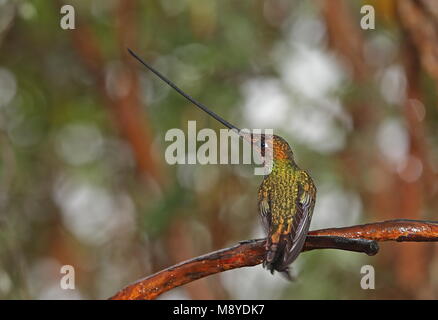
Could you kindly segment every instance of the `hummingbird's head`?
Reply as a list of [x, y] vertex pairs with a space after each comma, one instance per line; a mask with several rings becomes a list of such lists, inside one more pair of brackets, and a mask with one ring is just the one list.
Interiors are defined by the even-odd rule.
[[286, 140], [281, 137], [276, 135], [254, 134], [250, 134], [246, 139], [250, 141], [256, 149], [264, 157], [268, 152], [272, 152], [273, 158], [275, 160], [293, 160], [293, 154], [292, 150]]
[[274, 159], [287, 160], [293, 160], [293, 153], [291, 148], [286, 140], [285, 141], [282, 137], [275, 135], [274, 134], [272, 143], [273, 155]]

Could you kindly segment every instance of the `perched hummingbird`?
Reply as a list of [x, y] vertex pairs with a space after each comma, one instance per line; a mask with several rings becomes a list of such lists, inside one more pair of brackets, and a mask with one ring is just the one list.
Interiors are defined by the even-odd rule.
[[228, 128], [236, 131], [244, 139], [252, 143], [263, 157], [267, 151], [271, 151], [273, 156], [272, 171], [264, 177], [258, 191], [258, 208], [262, 223], [267, 235], [266, 248], [266, 254], [263, 264], [272, 274], [275, 270], [284, 273], [289, 279], [288, 267], [297, 257], [303, 248], [310, 224], [316, 199], [316, 188], [309, 174], [305, 171], [300, 169], [295, 162], [293, 153], [288, 143], [282, 138], [276, 135], [270, 136], [263, 134], [255, 134], [246, 132], [229, 123], [202, 104], [181, 90], [172, 82], [136, 55], [132, 50], [128, 49], [129, 53], [141, 63], [184, 97], [198, 107]]

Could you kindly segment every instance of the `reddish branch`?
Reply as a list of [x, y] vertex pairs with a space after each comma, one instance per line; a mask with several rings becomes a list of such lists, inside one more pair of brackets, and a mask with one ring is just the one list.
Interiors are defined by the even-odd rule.
[[[129, 300], [154, 299], [161, 294], [174, 288], [213, 274], [237, 268], [253, 266], [262, 263], [265, 254], [264, 239], [260, 239], [241, 242], [234, 246], [191, 259], [163, 270], [157, 273], [131, 284], [114, 295], [111, 299]], [[376, 254], [378, 250], [377, 241], [414, 241], [418, 242], [427, 241], [438, 241], [438, 222], [413, 220], [393, 220], [348, 227], [323, 229], [309, 232], [303, 251], [328, 248], [362, 252], [372, 255]]]

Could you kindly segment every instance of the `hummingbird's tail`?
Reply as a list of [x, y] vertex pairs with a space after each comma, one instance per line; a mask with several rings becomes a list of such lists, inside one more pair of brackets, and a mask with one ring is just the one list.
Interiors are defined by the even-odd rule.
[[276, 271], [282, 274], [287, 280], [293, 280], [289, 272], [289, 266], [299, 255], [303, 247], [307, 232], [307, 231], [296, 238], [293, 234], [287, 233], [283, 233], [283, 229], [279, 228], [276, 232], [267, 237], [266, 250], [267, 251], [263, 265], [266, 268], [273, 274]]
[[276, 257], [282, 255], [278, 248], [278, 243], [275, 243], [270, 245], [267, 249], [267, 254], [265, 259], [263, 263], [263, 267], [267, 268], [271, 273], [272, 274], [276, 271], [280, 273], [285, 279], [289, 281], [293, 281], [294, 280], [289, 271], [290, 271], [289, 266], [284, 266], [280, 269], [278, 265], [278, 260]]
[[276, 243], [270, 244], [270, 243], [269, 239], [267, 242], [266, 249], [267, 251], [265, 259], [263, 263], [263, 266], [266, 268], [273, 274], [276, 269], [274, 263], [276, 259], [278, 248], [278, 244]]
[[272, 237], [268, 237], [266, 245], [266, 249], [267, 251], [265, 259], [262, 265], [269, 270], [272, 275], [275, 271], [288, 273], [289, 267], [280, 264], [284, 255], [285, 246], [283, 241], [277, 242], [273, 242]]

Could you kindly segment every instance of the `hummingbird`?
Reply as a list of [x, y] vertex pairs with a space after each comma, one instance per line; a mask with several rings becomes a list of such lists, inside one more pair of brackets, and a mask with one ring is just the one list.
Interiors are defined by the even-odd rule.
[[144, 61], [129, 48], [129, 53], [144, 66], [165, 82], [182, 96], [229, 129], [237, 131], [240, 137], [251, 143], [259, 152], [264, 157], [267, 151], [272, 153], [272, 169], [270, 173], [265, 175], [258, 191], [258, 209], [262, 225], [267, 237], [265, 246], [266, 252], [262, 265], [271, 272], [278, 271], [290, 279], [289, 267], [302, 251], [310, 225], [316, 199], [316, 187], [311, 177], [306, 171], [299, 168], [295, 161], [294, 155], [288, 142], [281, 137], [276, 135], [254, 134], [236, 127], [187, 94], [162, 74]]

